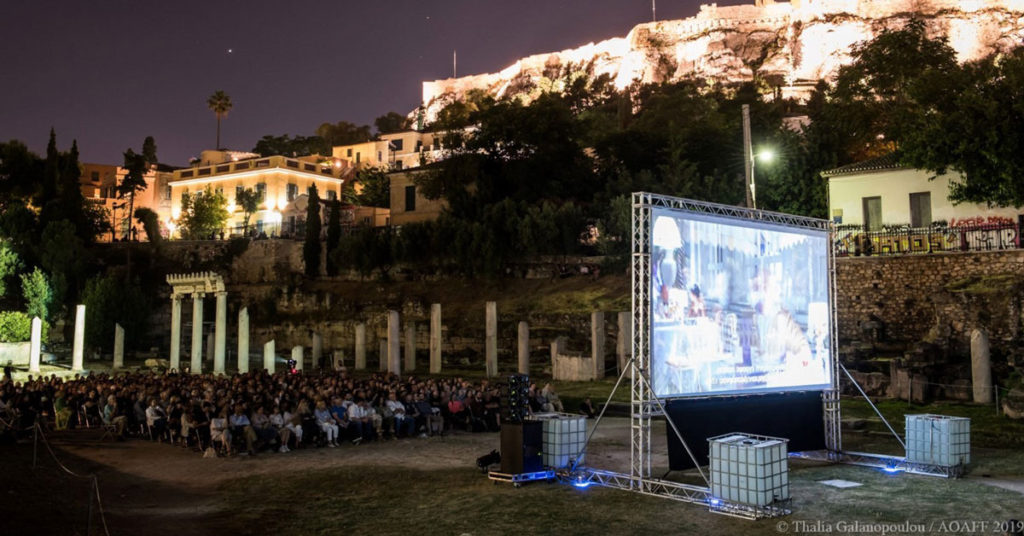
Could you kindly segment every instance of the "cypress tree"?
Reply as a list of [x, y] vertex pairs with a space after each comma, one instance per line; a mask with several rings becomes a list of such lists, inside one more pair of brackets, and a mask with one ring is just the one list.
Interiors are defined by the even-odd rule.
[[320, 207], [320, 202], [317, 190], [315, 185], [310, 188], [306, 218], [305, 237], [303, 249], [303, 256], [305, 264], [305, 274], [310, 277], [315, 277], [319, 275], [320, 262], [322, 247], [320, 239], [321, 226]]

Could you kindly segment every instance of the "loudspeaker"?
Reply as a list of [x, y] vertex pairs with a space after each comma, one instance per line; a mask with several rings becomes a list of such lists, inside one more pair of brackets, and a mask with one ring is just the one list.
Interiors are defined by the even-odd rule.
[[530, 384], [528, 375], [516, 374], [509, 376], [507, 383], [502, 386], [501, 401], [501, 416], [504, 421], [515, 423], [523, 421], [529, 414], [529, 388]]
[[516, 474], [536, 472], [543, 470], [541, 454], [543, 433], [542, 423], [538, 421], [524, 421], [520, 423], [504, 422], [501, 427], [501, 473]]

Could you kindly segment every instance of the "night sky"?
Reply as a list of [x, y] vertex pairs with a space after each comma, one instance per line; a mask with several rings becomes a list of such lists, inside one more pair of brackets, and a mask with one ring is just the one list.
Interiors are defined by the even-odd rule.
[[[206, 105], [207, 97], [220, 88], [232, 97], [234, 108], [222, 124], [222, 146], [247, 151], [265, 134], [311, 135], [319, 123], [345, 120], [366, 125], [390, 110], [405, 114], [419, 104], [421, 81], [452, 76], [452, 50], [457, 48], [459, 75], [498, 71], [523, 56], [568, 48], [626, 34], [633, 25], [651, 20], [651, 0], [492, 0], [292, 1], [65, 1], [33, 0], [0, 2], [0, 51], [4, 73], [0, 78], [0, 140], [20, 139], [38, 153], [44, 152], [49, 128], [54, 126], [62, 150], [77, 138], [83, 162], [120, 163], [126, 147], [140, 148], [145, 135], [155, 136], [161, 161], [178, 166], [215, 144], [215, 118]], [[659, 0], [657, 7], [659, 20], [695, 15], [702, 0]]]

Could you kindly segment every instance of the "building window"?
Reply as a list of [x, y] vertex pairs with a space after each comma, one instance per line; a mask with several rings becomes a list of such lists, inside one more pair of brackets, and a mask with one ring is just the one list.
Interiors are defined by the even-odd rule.
[[236, 186], [235, 195], [235, 199], [237, 200], [242, 194], [244, 190], [244, 188], [241, 184]]
[[98, 171], [92, 171], [91, 174], [91, 181], [94, 182], [99, 182], [100, 178], [100, 175]]
[[416, 145], [416, 152], [422, 152], [423, 148], [423, 144], [422, 140], [417, 140]]
[[287, 201], [290, 202], [294, 201], [298, 193], [298, 188], [296, 184], [288, 184], [286, 189]]
[[881, 196], [862, 198], [863, 218], [863, 223], [867, 231], [877, 231], [881, 229], [882, 225]]
[[396, 152], [401, 152], [404, 147], [404, 139], [395, 139], [389, 141], [389, 149]]
[[361, 154], [358, 152], [356, 152], [355, 159], [356, 164], [359, 164], [360, 162]]
[[353, 154], [353, 150], [352, 148], [348, 148], [346, 153], [348, 158], [351, 158]]
[[172, 188], [169, 184], [165, 187], [164, 196], [164, 200], [171, 200], [172, 196]]
[[327, 199], [331, 201], [333, 201], [337, 199], [337, 195], [336, 191], [332, 189], [327, 191]]
[[266, 183], [261, 182], [256, 185], [256, 192], [258, 193], [259, 199], [264, 200], [266, 199]]
[[405, 186], [405, 211], [408, 212], [415, 211], [416, 207], [416, 195], [415, 186]]
[[394, 162], [394, 169], [397, 170], [402, 170], [403, 168], [403, 162], [402, 160], [398, 160]]
[[931, 207], [930, 192], [921, 192], [909, 194], [911, 221], [911, 226], [915, 228], [930, 226], [932, 222]]
[[383, 155], [381, 151], [378, 151], [377, 154], [377, 160], [378, 162], [382, 162], [383, 160]]

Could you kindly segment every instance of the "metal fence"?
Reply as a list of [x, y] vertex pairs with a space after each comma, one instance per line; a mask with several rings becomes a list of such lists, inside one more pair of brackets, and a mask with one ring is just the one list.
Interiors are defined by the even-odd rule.
[[862, 226], [837, 226], [833, 234], [836, 256], [878, 256], [978, 251], [992, 251], [1018, 249], [1024, 247], [1021, 237], [1024, 233], [1024, 215], [1020, 215], [1016, 223], [1011, 222], [952, 227], [936, 225], [918, 228], [908, 226], [887, 226], [882, 230], [868, 231]]

